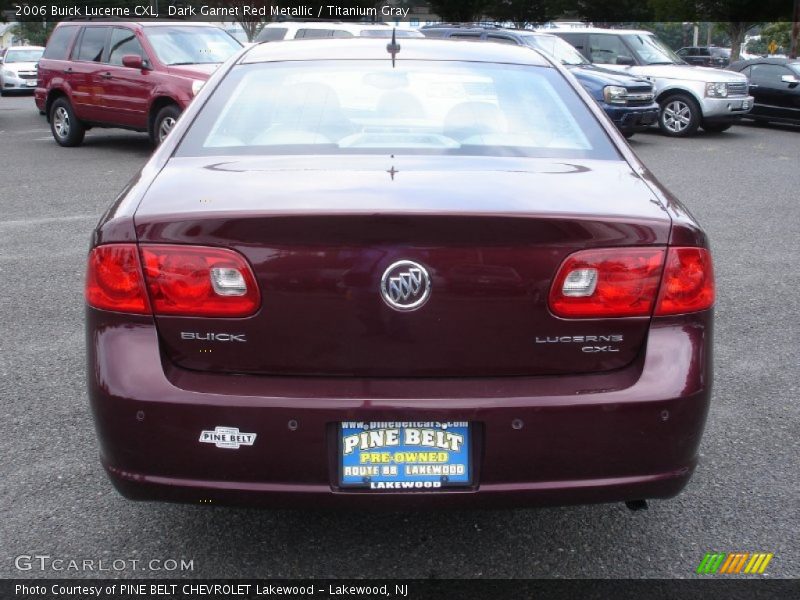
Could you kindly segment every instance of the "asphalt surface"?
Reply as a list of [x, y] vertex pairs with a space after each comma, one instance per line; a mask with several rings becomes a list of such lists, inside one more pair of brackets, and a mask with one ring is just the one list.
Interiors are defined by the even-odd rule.
[[114, 130], [89, 132], [83, 148], [58, 148], [30, 97], [0, 98], [0, 413], [3, 419], [0, 440], [0, 577], [178, 575], [125, 568], [111, 573], [15, 569], [15, 556], [44, 555], [67, 560], [193, 560], [194, 570], [181, 575], [220, 577], [691, 577], [705, 551], [760, 551], [776, 553], [765, 577], [800, 576], [799, 384], [800, 244], [800, 129], [739, 126], [725, 133], [674, 141], [652, 133], [636, 135], [631, 145], [661, 180], [678, 195], [706, 228], [714, 247], [718, 284], [715, 389], [698, 471], [686, 491], [673, 500], [651, 502], [649, 511], [631, 513], [622, 504], [507, 511], [407, 512], [374, 514], [276, 511], [128, 502], [115, 492], [102, 471], [85, 389], [82, 286], [85, 256], [93, 226], [127, 180], [145, 161], [150, 151], [145, 135]]

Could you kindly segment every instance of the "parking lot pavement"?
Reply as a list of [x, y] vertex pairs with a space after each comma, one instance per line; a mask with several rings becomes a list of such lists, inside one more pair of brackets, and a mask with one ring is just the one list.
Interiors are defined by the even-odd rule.
[[[101, 470], [84, 384], [82, 283], [89, 233], [104, 209], [149, 155], [146, 136], [114, 130], [89, 132], [84, 147], [68, 149], [57, 147], [30, 97], [0, 99], [0, 142], [3, 178], [0, 187], [0, 344], [0, 409], [5, 427], [0, 440], [3, 480], [0, 490], [0, 576], [98, 576], [98, 572], [17, 571], [14, 559], [20, 555], [44, 554], [55, 558], [106, 560], [193, 559], [194, 571], [182, 574], [204, 577], [690, 577], [706, 550], [775, 552], [766, 576], [800, 576], [798, 541], [799, 407], [797, 316], [800, 312], [800, 248], [796, 232], [800, 217], [800, 130], [738, 126], [725, 133], [675, 141], [653, 134], [636, 135], [631, 144], [642, 158], [702, 222], [712, 240], [718, 280], [715, 391], [698, 471], [686, 492], [672, 500], [651, 502], [649, 511], [630, 513], [621, 504], [508, 511], [353, 513], [270, 511], [128, 502], [116, 494]], [[129, 564], [115, 576], [162, 576], [176, 573], [134, 571]]]

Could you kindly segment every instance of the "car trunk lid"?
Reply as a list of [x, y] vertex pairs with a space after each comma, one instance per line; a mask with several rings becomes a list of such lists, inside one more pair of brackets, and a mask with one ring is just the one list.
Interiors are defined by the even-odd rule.
[[[164, 353], [179, 366], [195, 369], [280, 375], [401, 376], [498, 376], [579, 373], [620, 368], [635, 359], [646, 337], [650, 318], [560, 319], [550, 313], [547, 302], [550, 283], [564, 258], [577, 250], [595, 247], [666, 245], [671, 221], [642, 180], [622, 161], [561, 161], [545, 159], [360, 156], [355, 164], [351, 157], [173, 158], [153, 184], [135, 217], [139, 242], [222, 246], [237, 250], [250, 262], [261, 291], [262, 305], [252, 318], [228, 319], [158, 316], [157, 321]], [[381, 278], [392, 264], [405, 260], [421, 264], [430, 276], [431, 296], [418, 311], [395, 311], [380, 295]]]

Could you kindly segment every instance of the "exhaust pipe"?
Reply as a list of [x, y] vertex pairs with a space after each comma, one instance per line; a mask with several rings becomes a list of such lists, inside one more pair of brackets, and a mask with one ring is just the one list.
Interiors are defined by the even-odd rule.
[[648, 505], [647, 500], [642, 499], [640, 500], [634, 500], [626, 501], [625, 504], [629, 510], [633, 511], [648, 510]]

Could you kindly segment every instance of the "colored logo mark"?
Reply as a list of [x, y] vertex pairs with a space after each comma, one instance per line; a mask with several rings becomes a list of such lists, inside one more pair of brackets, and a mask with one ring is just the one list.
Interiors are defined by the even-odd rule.
[[706, 553], [696, 570], [697, 574], [763, 574], [774, 555], [773, 553], [728, 553], [713, 552]]

